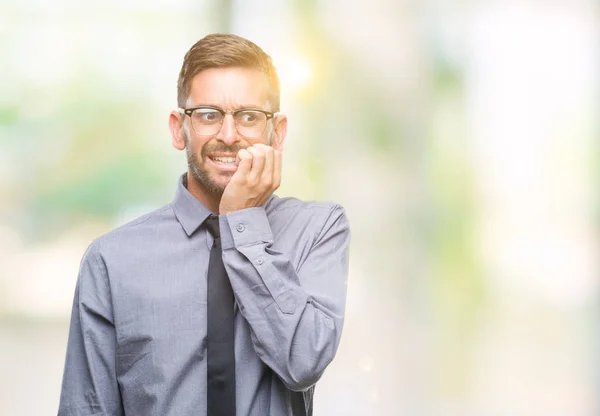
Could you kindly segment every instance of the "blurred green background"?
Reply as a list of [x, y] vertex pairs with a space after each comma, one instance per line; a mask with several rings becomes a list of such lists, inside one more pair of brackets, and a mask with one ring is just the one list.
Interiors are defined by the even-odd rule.
[[186, 170], [185, 154], [172, 149], [167, 124], [169, 111], [176, 107], [176, 80], [183, 56], [192, 44], [210, 32], [232, 32], [253, 40], [273, 57], [282, 81], [282, 109], [291, 120], [284, 156], [284, 179], [278, 195], [337, 201], [345, 206], [352, 225], [351, 265], [345, 329], [338, 355], [317, 387], [315, 415], [408, 415], [415, 416], [598, 415], [599, 348], [598, 281], [598, 127], [600, 60], [598, 3], [593, 1], [373, 0], [367, 2], [332, 0], [243, 1], [137, 0], [95, 2], [76, 0], [0, 2], [0, 413], [4, 415], [56, 415], [73, 291], [81, 257], [91, 241], [102, 233], [172, 200], [178, 175]]

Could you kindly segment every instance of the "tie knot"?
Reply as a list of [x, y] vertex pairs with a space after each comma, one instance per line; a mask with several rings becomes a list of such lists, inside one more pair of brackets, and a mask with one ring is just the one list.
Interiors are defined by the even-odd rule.
[[211, 214], [206, 220], [206, 225], [207, 229], [210, 233], [215, 239], [220, 237], [219, 220], [219, 218], [217, 214]]

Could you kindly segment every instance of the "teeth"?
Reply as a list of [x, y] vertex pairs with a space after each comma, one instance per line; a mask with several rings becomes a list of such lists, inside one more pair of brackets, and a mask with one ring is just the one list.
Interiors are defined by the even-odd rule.
[[231, 157], [214, 157], [213, 160], [220, 163], [224, 163], [231, 164], [235, 163], [236, 159], [237, 158]]

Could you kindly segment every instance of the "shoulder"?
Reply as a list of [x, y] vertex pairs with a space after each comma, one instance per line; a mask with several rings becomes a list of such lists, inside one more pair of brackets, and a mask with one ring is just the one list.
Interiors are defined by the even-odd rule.
[[274, 196], [270, 201], [266, 208], [266, 212], [269, 219], [272, 223], [289, 225], [291, 223], [299, 225], [318, 233], [319, 231], [332, 225], [337, 224], [345, 228], [349, 227], [345, 209], [338, 203], [327, 201], [304, 201], [297, 198], [289, 197], [282, 198]]
[[156, 235], [156, 230], [162, 226], [169, 226], [172, 222], [176, 220], [171, 204], [168, 204], [148, 213], [140, 216], [98, 237], [91, 243], [84, 256], [84, 258], [91, 256], [96, 259], [112, 252], [118, 252], [125, 253], [128, 248], [135, 246], [140, 242], [147, 240], [151, 237]]
[[325, 201], [306, 201], [291, 197], [283, 197], [273, 196], [266, 208], [268, 215], [292, 215], [301, 212], [307, 212], [312, 214], [323, 215], [332, 211], [344, 211], [343, 207], [338, 203]]

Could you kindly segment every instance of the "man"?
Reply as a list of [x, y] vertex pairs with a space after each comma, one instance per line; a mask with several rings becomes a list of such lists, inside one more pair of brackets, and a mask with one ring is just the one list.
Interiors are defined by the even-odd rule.
[[187, 152], [188, 170], [178, 181], [174, 202], [95, 239], [83, 257], [76, 287], [59, 409], [59, 416], [99, 415], [156, 416], [311, 415], [314, 386], [334, 356], [340, 341], [344, 313], [348, 260], [349, 228], [343, 209], [337, 204], [308, 202], [273, 195], [281, 180], [281, 155], [287, 127], [287, 117], [279, 112], [279, 83], [270, 57], [253, 43], [235, 35], [214, 35], [201, 39], [186, 54], [178, 80], [178, 110], [170, 113], [169, 124], [174, 148]]

